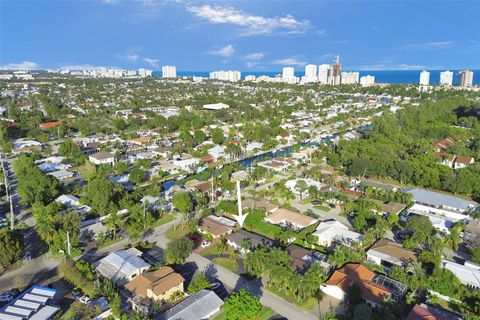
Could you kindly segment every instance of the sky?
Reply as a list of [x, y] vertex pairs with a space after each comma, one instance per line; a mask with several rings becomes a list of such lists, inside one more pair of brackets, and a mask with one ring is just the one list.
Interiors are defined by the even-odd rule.
[[174, 65], [181, 71], [237, 70], [248, 71], [276, 71], [285, 66], [292, 66], [299, 70], [307, 63], [319, 64], [332, 62], [335, 55], [339, 54], [344, 70], [408, 70], [431, 69], [480, 69], [480, 1], [341, 1], [315, 1], [243, 0], [239, 1], [163, 0], [60, 0], [56, 1], [0, 0], [0, 69], [79, 69], [99, 67], [118, 67], [126, 69], [148, 68], [158, 70], [164, 65]]

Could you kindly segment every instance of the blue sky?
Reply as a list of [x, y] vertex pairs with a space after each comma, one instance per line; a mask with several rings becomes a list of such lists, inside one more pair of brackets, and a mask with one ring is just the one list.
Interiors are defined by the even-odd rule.
[[459, 69], [463, 68], [480, 69], [480, 1], [301, 1], [220, 1], [214, 2], [173, 0], [167, 1], [142, 0], [28, 1], [0, 0], [0, 68], [57, 68], [113, 66], [129, 69], [144, 67], [155, 69], [162, 65], [176, 65], [178, 70], [194, 71], [223, 69], [252, 70], [280, 70], [282, 66], [291, 65], [301, 70], [306, 63], [330, 63], [338, 53], [345, 69], [360, 70]]

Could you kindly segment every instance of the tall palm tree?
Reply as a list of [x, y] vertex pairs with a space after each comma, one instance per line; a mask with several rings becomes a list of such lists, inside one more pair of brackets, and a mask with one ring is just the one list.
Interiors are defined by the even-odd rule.
[[123, 225], [123, 221], [121, 217], [120, 218], [116, 212], [112, 212], [106, 220], [106, 222], [107, 228], [108, 228], [112, 231], [113, 239], [116, 239], [117, 233], [117, 229], [121, 228]]

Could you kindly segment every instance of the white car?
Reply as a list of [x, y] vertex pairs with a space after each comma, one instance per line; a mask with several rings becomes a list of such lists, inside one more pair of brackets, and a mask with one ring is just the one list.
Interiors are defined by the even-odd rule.
[[3, 294], [5, 295], [0, 295], [0, 302], [9, 302], [13, 300], [15, 298], [12, 295], [8, 294]]
[[208, 247], [211, 243], [211, 241], [204, 241], [201, 243], [201, 247], [204, 248]]
[[88, 304], [90, 302], [90, 298], [87, 296], [86, 295], [82, 296], [79, 300], [80, 302], [84, 304]]

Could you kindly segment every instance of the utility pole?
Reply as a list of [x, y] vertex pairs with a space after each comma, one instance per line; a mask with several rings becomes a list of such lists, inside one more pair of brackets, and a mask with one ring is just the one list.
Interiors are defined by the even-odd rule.
[[15, 217], [14, 216], [13, 206], [11, 193], [9, 191], [9, 185], [7, 176], [8, 174], [5, 169], [5, 167], [3, 158], [3, 154], [4, 153], [0, 152], [0, 159], [2, 170], [4, 176], [4, 180], [6, 195], [7, 200], [9, 201], [10, 215], [10, 229], [13, 230], [14, 228]]
[[69, 256], [71, 256], [71, 246], [69, 234], [69, 231], [67, 231], [67, 251]]

